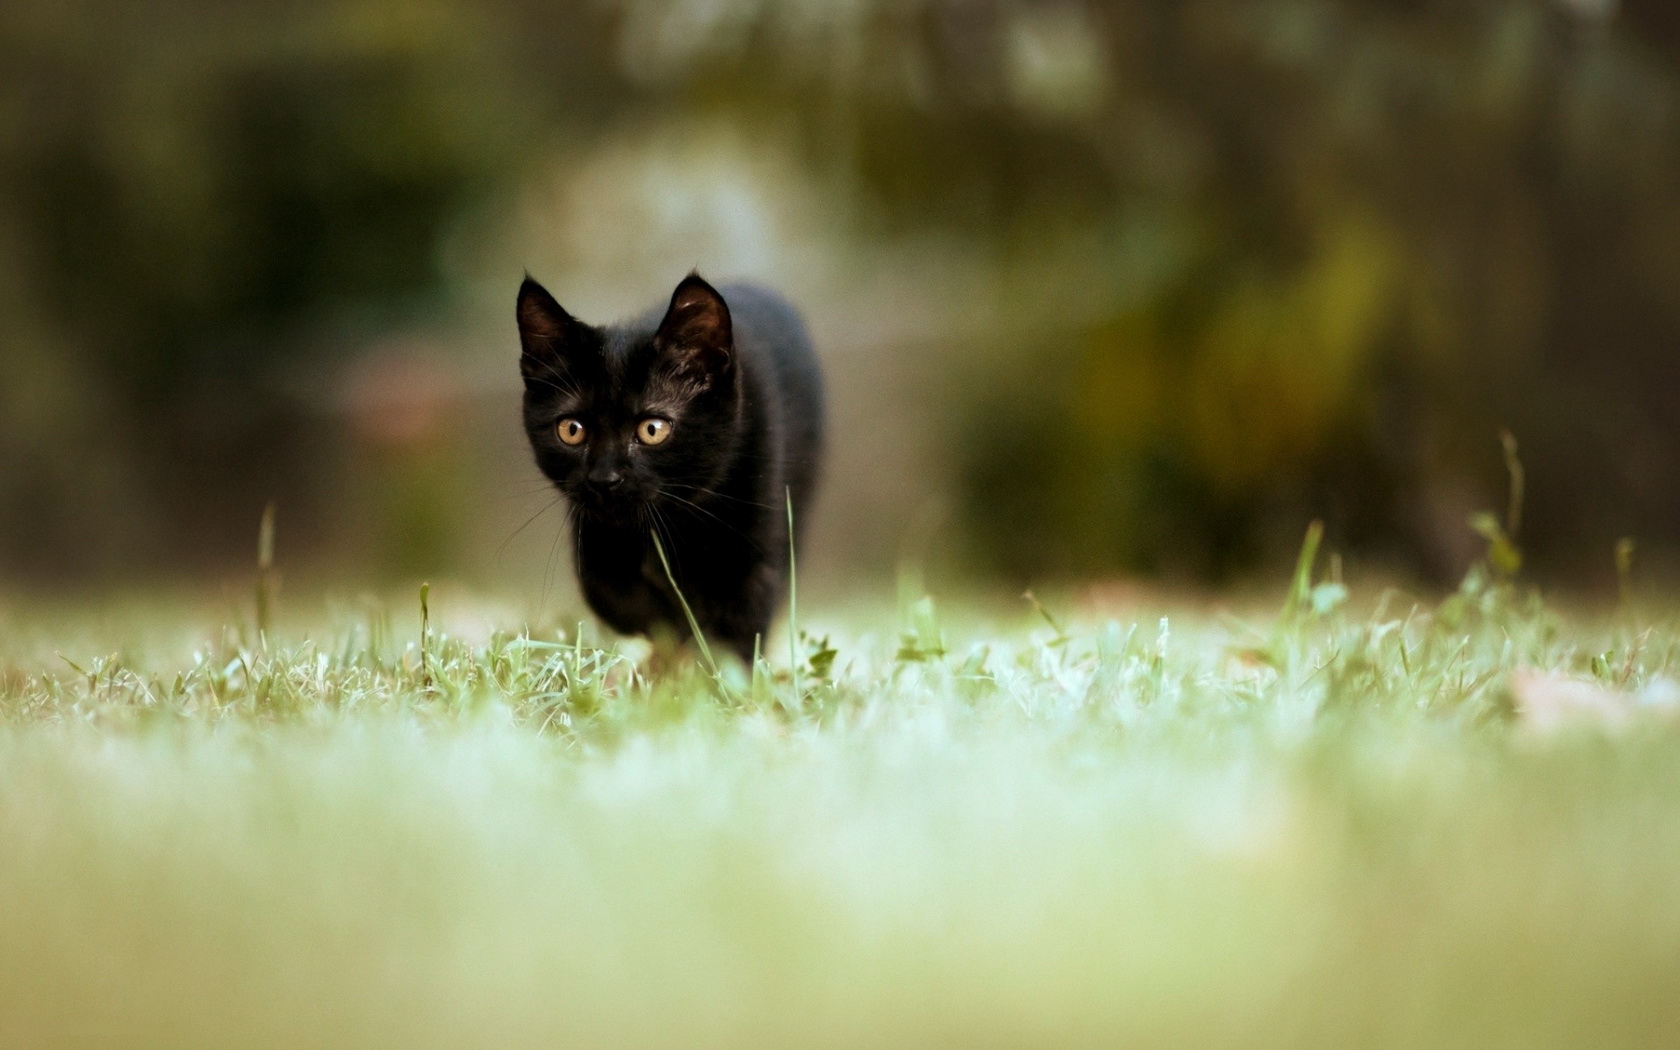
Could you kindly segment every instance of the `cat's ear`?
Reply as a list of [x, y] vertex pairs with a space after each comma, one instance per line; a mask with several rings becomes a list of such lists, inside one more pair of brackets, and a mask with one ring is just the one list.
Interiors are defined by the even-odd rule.
[[582, 326], [564, 310], [542, 286], [527, 275], [519, 290], [516, 313], [522, 348], [521, 372], [528, 383], [537, 378], [561, 370]]
[[728, 373], [733, 364], [734, 350], [730, 312], [722, 296], [696, 273], [692, 273], [675, 288], [668, 310], [655, 335], [655, 344], [662, 354], [672, 361], [678, 371], [708, 381]]

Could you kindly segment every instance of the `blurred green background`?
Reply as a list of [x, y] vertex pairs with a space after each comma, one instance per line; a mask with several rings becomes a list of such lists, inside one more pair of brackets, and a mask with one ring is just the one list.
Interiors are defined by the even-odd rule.
[[1286, 561], [1310, 519], [1324, 518], [1335, 547], [1403, 578], [1451, 580], [1478, 551], [1466, 517], [1506, 501], [1500, 430], [1518, 438], [1529, 481], [1521, 541], [1539, 578], [1591, 589], [1612, 583], [1615, 541], [1634, 536], [1647, 572], [1667, 572], [1680, 523], [1680, 8], [1670, 0], [1157, 0], [1120, 3], [873, 0], [372, 0], [360, 3], [6, 0], [0, 7], [0, 580], [28, 588], [103, 587], [249, 571], [263, 505], [279, 506], [281, 562], [296, 576], [378, 583], [441, 575], [533, 589], [550, 576], [561, 517], [550, 502], [522, 444], [512, 296], [527, 269], [582, 318], [602, 322], [660, 300], [687, 270], [778, 285], [806, 309], [832, 380], [831, 465], [809, 563], [835, 580], [885, 571], [908, 552], [997, 581], [1125, 577], [1220, 583]]

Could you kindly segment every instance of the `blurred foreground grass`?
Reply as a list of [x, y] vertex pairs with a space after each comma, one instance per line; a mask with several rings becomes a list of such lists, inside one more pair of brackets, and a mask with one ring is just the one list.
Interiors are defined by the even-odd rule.
[[[425, 644], [373, 605], [334, 628], [206, 631], [188, 615], [30, 629], [16, 610], [0, 658], [0, 1046], [1319, 1046], [1674, 1046], [1680, 1010], [1680, 735], [1657, 710], [1679, 672], [1680, 632], [1623, 615], [1568, 623], [1522, 592], [1476, 577], [1446, 603], [1424, 609], [1392, 596], [1355, 615], [1338, 586], [1299, 580], [1282, 612], [1254, 624], [1207, 616], [963, 626], [917, 600], [877, 631], [802, 643], [797, 684], [785, 663], [713, 682], [694, 669], [649, 677], [625, 651], [548, 629], [462, 638], [440, 608]], [[1627, 708], [1615, 732], [1588, 706], [1584, 724], [1543, 733], [1519, 711], [1524, 672]], [[54, 630], [76, 641], [54, 656]]]

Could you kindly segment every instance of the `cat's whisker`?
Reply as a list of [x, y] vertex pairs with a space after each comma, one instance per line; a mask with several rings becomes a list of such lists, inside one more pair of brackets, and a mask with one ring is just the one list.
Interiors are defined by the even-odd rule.
[[668, 484], [665, 489], [668, 493], [674, 489], [680, 489], [688, 492], [701, 494], [704, 498], [726, 500], [745, 506], [768, 511], [774, 511], [779, 509], [772, 505], [757, 502], [699, 486], [676, 484]]
[[505, 539], [497, 549], [496, 557], [500, 557], [505, 550], [509, 543], [539, 518], [552, 509], [561, 502], [562, 496], [556, 495], [553, 499], [528, 518]]
[[569, 535], [576, 555], [577, 535], [577, 506], [567, 502], [565, 519], [557, 529], [546, 561], [540, 603], [546, 606], [553, 579], [556, 560], [560, 547], [561, 539]]
[[565, 533], [565, 526], [557, 529], [545, 562], [545, 568], [543, 576], [543, 584], [539, 601], [539, 606], [546, 606], [552, 581], [556, 553], [561, 538]]
[[531, 483], [528, 487], [490, 497], [499, 502], [505, 502], [518, 499], [526, 499], [543, 492], [551, 492], [555, 490], [554, 482], [544, 479], [539, 483]]
[[763, 545], [754, 537], [719, 515], [696, 503], [667, 490], [664, 495], [682, 505], [707, 516], [730, 531], [740, 536], [762, 553]]

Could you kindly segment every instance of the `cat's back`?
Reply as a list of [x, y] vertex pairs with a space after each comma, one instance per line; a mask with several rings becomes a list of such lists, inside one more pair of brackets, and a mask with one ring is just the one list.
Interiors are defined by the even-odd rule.
[[769, 403], [791, 458], [814, 467], [822, 442], [823, 386], [820, 368], [804, 321], [796, 307], [780, 294], [759, 285], [739, 283], [718, 288], [729, 310], [737, 348], [751, 377]]
[[774, 374], [774, 381], [787, 393], [797, 398], [808, 396], [820, 402], [821, 374], [805, 323], [798, 309], [779, 293], [756, 284], [739, 283], [723, 286], [719, 290], [729, 308], [737, 347], [750, 362], [749, 366]]

